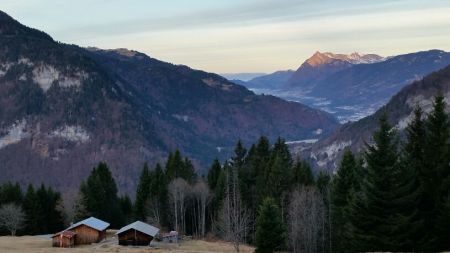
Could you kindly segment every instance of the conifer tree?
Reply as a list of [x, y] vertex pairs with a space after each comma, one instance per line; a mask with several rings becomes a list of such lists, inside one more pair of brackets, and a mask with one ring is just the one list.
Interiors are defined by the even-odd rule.
[[361, 251], [394, 251], [405, 250], [409, 243], [403, 234], [405, 229], [410, 221], [409, 216], [405, 215], [404, 209], [405, 203], [413, 201], [414, 195], [410, 195], [408, 182], [402, 182], [402, 168], [399, 163], [399, 156], [397, 148], [396, 134], [392, 127], [388, 124], [387, 116], [385, 113], [380, 119], [380, 126], [378, 131], [374, 133], [374, 145], [368, 145], [365, 154], [367, 165], [365, 169], [365, 177], [362, 184], [362, 194], [356, 194], [351, 204], [352, 250]]
[[328, 173], [324, 171], [320, 171], [317, 176], [316, 183], [316, 185], [319, 191], [324, 196], [329, 187], [331, 181], [331, 177]]
[[256, 180], [256, 184], [255, 195], [254, 197], [256, 201], [254, 207], [255, 207], [254, 212], [256, 212], [258, 207], [262, 202], [267, 193], [266, 183], [267, 175], [267, 171], [270, 167], [269, 164], [272, 150], [271, 150], [269, 141], [267, 137], [261, 136], [256, 146], [256, 151], [254, 155], [251, 160], [252, 171], [253, 169]]
[[424, 246], [432, 236], [432, 231], [428, 231], [426, 221], [429, 216], [429, 209], [434, 205], [429, 202], [431, 201], [427, 184], [427, 175], [426, 140], [427, 139], [425, 125], [423, 119], [423, 113], [421, 108], [417, 106], [414, 110], [414, 117], [405, 130], [406, 132], [406, 142], [403, 146], [402, 159], [402, 164], [404, 168], [403, 178], [410, 181], [410, 191], [415, 191], [417, 194], [417, 200], [415, 204], [409, 203], [405, 203], [405, 208], [418, 212], [411, 218], [411, 222], [416, 224], [416, 226], [410, 228], [407, 233], [410, 237], [411, 244], [411, 248], [425, 250]]
[[120, 197], [119, 198], [119, 204], [121, 211], [122, 214], [124, 218], [124, 222], [128, 224], [128, 223], [132, 222], [133, 218], [133, 206], [131, 200], [128, 195], [124, 195]]
[[440, 208], [437, 214], [437, 220], [436, 231], [438, 235], [437, 237], [435, 250], [436, 249], [440, 251], [444, 251], [450, 249], [450, 194], [447, 194], [447, 195], [443, 200], [441, 203]]
[[281, 212], [275, 201], [271, 198], [266, 198], [263, 202], [259, 209], [259, 214], [257, 220], [256, 236], [255, 240], [256, 244], [256, 248], [255, 252], [260, 253], [271, 253], [277, 251], [284, 250], [286, 243], [286, 228], [282, 218]]
[[145, 163], [140, 176], [138, 185], [136, 191], [136, 197], [134, 207], [134, 215], [135, 219], [140, 220], [145, 220], [145, 204], [149, 196], [151, 181], [149, 169], [147, 163]]
[[307, 162], [303, 161], [297, 160], [293, 167], [292, 171], [293, 171], [292, 181], [292, 185], [295, 187], [300, 186], [305, 186], [312, 185], [315, 183], [311, 168], [309, 164]]
[[216, 188], [217, 182], [221, 172], [221, 165], [218, 159], [215, 159], [208, 172], [207, 178], [208, 184], [211, 190], [214, 191]]
[[444, 224], [448, 224], [449, 215], [444, 212], [448, 210], [448, 201], [450, 193], [450, 122], [448, 116], [445, 111], [446, 104], [442, 95], [437, 95], [435, 99], [432, 112], [429, 115], [426, 121], [427, 138], [426, 147], [426, 170], [421, 177], [424, 190], [426, 197], [429, 201], [422, 205], [424, 208], [429, 207], [425, 211], [425, 221], [427, 231], [432, 231], [428, 238], [423, 241], [429, 243], [425, 245], [427, 250], [448, 250], [448, 234], [441, 234], [446, 231]]
[[247, 151], [240, 140], [238, 140], [234, 151], [234, 155], [231, 159], [231, 165], [237, 169], [238, 171], [241, 170], [242, 166], [244, 166], [245, 159], [247, 152]]
[[357, 174], [358, 164], [354, 155], [348, 148], [344, 152], [343, 157], [338, 168], [336, 176], [333, 178], [332, 187], [332, 224], [333, 222], [332, 229], [333, 234], [332, 237], [332, 242], [334, 251], [339, 252], [346, 252], [349, 248], [350, 233], [349, 228], [350, 219], [348, 216], [348, 211], [350, 204], [351, 194], [358, 191], [357, 185], [359, 184]]
[[83, 201], [84, 201], [83, 205], [86, 209], [88, 213], [100, 219], [110, 222], [113, 227], [120, 227], [123, 223], [123, 219], [120, 208], [117, 193], [117, 186], [106, 163], [100, 162], [97, 167], [92, 170], [88, 178], [80, 187], [81, 194], [84, 196]]
[[26, 223], [25, 230], [27, 234], [32, 235], [39, 233], [40, 230], [38, 221], [43, 218], [39, 217], [40, 211], [42, 208], [39, 203], [37, 199], [37, 198], [33, 185], [29, 184], [24, 198], [23, 207], [25, 213], [26, 219]]
[[176, 178], [180, 177], [180, 171], [183, 169], [184, 165], [185, 167], [183, 159], [179, 150], [176, 150], [174, 154], [170, 153], [167, 160], [166, 165], [166, 174], [168, 181], [169, 182]]
[[257, 168], [259, 161], [256, 150], [256, 146], [253, 144], [250, 148], [247, 154], [245, 165], [240, 167], [239, 174], [239, 180], [240, 180], [239, 184], [241, 193], [241, 197], [243, 201], [245, 206], [249, 209], [253, 220], [253, 215], [256, 211], [257, 205], [256, 206], [257, 198], [256, 188], [257, 176]]
[[290, 187], [290, 183], [292, 178], [292, 161], [290, 153], [287, 146], [282, 138], [278, 138], [274, 146], [268, 166], [265, 171], [266, 191], [265, 197], [271, 197], [275, 199], [280, 201], [281, 206], [282, 195], [287, 193]]
[[23, 197], [23, 194], [19, 184], [17, 182], [14, 184], [11, 182], [7, 182], [1, 185], [0, 186], [0, 205], [10, 203], [14, 203], [18, 205], [21, 205]]
[[48, 233], [53, 233], [56, 231], [60, 231], [63, 227], [63, 216], [61, 212], [57, 207], [61, 199], [60, 194], [56, 192], [50, 187], [46, 188], [43, 184], [36, 191], [36, 197], [39, 204], [40, 208], [37, 212], [40, 219], [38, 219], [39, 233], [47, 234]]
[[150, 189], [150, 199], [153, 203], [152, 202], [151, 208], [156, 209], [152, 211], [160, 215], [156, 218], [160, 219], [157, 221], [162, 225], [168, 224], [168, 219], [166, 210], [168, 205], [167, 201], [168, 197], [168, 182], [166, 176], [163, 169], [158, 162], [152, 174], [151, 172], [152, 179]]
[[191, 160], [186, 157], [184, 160], [182, 168], [180, 172], [179, 177], [180, 177], [186, 180], [187, 182], [192, 183], [193, 183], [197, 176], [194, 166]]
[[213, 218], [217, 218], [217, 215], [222, 207], [222, 204], [224, 199], [226, 186], [227, 178], [227, 170], [230, 170], [230, 166], [229, 163], [225, 163], [222, 168], [219, 176], [217, 180], [216, 189], [215, 187], [212, 203], [212, 214], [211, 214]]

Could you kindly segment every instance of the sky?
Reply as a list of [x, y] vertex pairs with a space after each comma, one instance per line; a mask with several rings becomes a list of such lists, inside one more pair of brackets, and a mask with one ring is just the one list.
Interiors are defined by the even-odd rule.
[[375, 53], [386, 56], [433, 49], [450, 50], [450, 0], [244, 0], [55, 0], [0, 0], [0, 9], [24, 24], [47, 32], [57, 41], [84, 46], [93, 46], [106, 49], [125, 48], [136, 50], [158, 59], [216, 73], [242, 73], [247, 72], [270, 73], [278, 70], [295, 69], [306, 59], [317, 51], [340, 53]]

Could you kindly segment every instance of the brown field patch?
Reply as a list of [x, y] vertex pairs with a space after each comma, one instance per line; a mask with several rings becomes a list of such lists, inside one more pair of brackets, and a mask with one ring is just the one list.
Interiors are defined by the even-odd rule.
[[[220, 241], [215, 241], [193, 240], [180, 242], [180, 245], [162, 245], [157, 248], [143, 247], [121, 246], [117, 245], [117, 240], [113, 237], [109, 237], [107, 241], [96, 244], [82, 246], [78, 246], [74, 248], [53, 248], [51, 245], [51, 240], [47, 238], [38, 236], [27, 236], [15, 237], [5, 236], [0, 238], [0, 252], [5, 253], [57, 253], [82, 253], [99, 252], [97, 253], [108, 252], [145, 253], [145, 252], [168, 253], [196, 253], [219, 252], [234, 252], [234, 249], [231, 243]], [[240, 247], [240, 251], [246, 253], [253, 252], [255, 248], [244, 245]]]

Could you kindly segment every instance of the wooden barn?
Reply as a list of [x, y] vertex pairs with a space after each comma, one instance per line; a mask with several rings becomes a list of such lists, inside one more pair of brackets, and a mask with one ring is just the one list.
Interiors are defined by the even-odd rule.
[[97, 243], [105, 239], [106, 235], [106, 230], [110, 224], [108, 223], [93, 217], [83, 220], [72, 225], [64, 231], [70, 231], [76, 233], [75, 240], [75, 245]]
[[158, 233], [159, 229], [155, 227], [140, 221], [135, 222], [130, 224], [120, 229], [117, 233], [119, 241], [119, 245], [129, 245], [148, 246], [153, 239]]
[[60, 247], [69, 248], [74, 246], [75, 245], [75, 241], [76, 233], [71, 231], [62, 231], [58, 233], [57, 233], [52, 236], [52, 243], [53, 247]]

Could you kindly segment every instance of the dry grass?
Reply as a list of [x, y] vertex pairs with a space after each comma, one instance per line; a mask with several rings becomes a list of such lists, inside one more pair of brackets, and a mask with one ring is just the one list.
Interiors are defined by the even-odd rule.
[[[117, 245], [117, 241], [110, 237], [106, 242], [67, 249], [63, 248], [53, 248], [51, 245], [51, 240], [46, 238], [35, 236], [12, 237], [6, 236], [4, 237], [0, 237], [0, 253], [26, 253], [30, 252], [37, 253], [52, 253], [56, 252], [63, 253], [67, 253], [112, 252], [141, 253], [148, 252], [167, 253], [171, 252], [176, 253], [191, 253], [222, 252], [234, 252], [234, 248], [230, 243], [218, 241], [216, 242], [209, 242], [201, 240], [184, 241], [179, 246], [175, 245], [164, 245], [159, 248], [139, 247], [126, 247]], [[240, 248], [240, 252], [253, 252], [254, 248], [245, 245]]]

